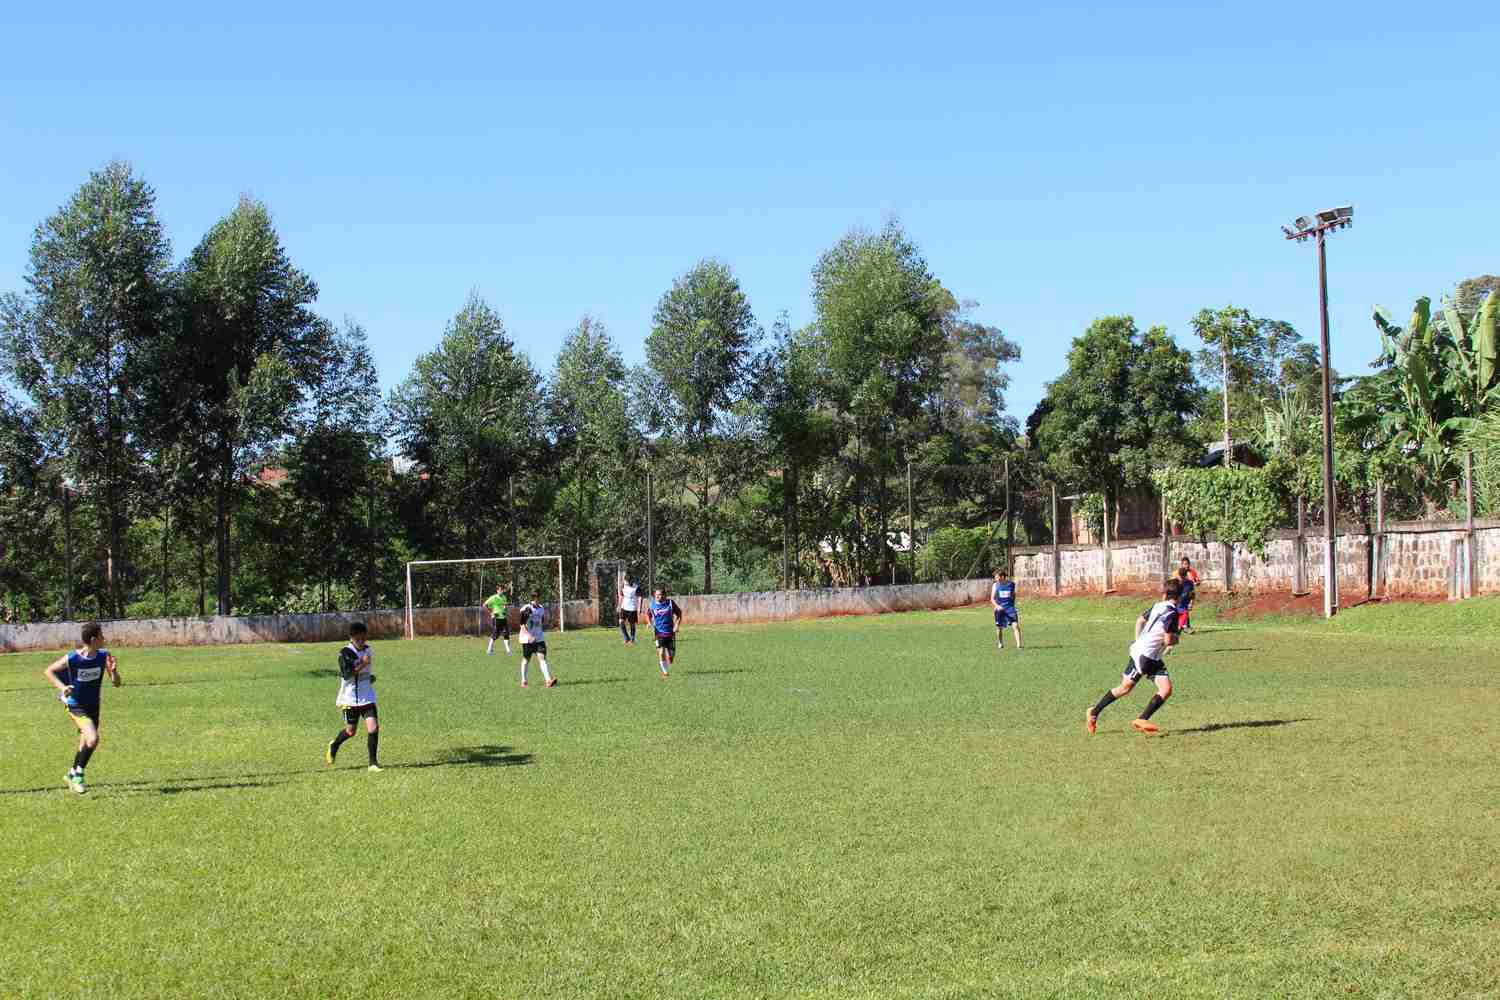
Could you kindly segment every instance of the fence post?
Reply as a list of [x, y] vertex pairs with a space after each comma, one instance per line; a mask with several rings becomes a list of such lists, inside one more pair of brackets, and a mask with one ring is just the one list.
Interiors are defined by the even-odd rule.
[[1370, 595], [1372, 599], [1379, 599], [1382, 595], [1382, 591], [1385, 548], [1385, 513], [1383, 480], [1378, 480], [1376, 486], [1376, 532], [1373, 541], [1372, 577], [1370, 587]]
[[1013, 562], [1013, 540], [1012, 536], [1013, 528], [1012, 496], [1009, 459], [1007, 456], [1004, 462], [1005, 486], [1006, 527], [1006, 536], [1005, 565], [1008, 573], [1012, 573], [1014, 569]]
[[62, 485], [65, 546], [65, 587], [63, 620], [71, 621], [73, 617], [73, 574], [72, 537], [70, 487], [65, 480]]
[[1161, 499], [1161, 528], [1162, 534], [1160, 576], [1164, 579], [1171, 575], [1171, 559], [1170, 526], [1166, 510], [1165, 495]]
[[646, 475], [646, 535], [647, 557], [647, 573], [648, 593], [654, 594], [655, 588], [654, 570], [655, 566], [654, 560], [653, 511], [654, 505], [652, 475], [651, 469], [648, 467]]
[[508, 478], [509, 513], [512, 530], [511, 545], [509, 555], [513, 557], [517, 555], [518, 545], [518, 527], [516, 511], [514, 475], [512, 473]]
[[1305, 532], [1306, 510], [1305, 499], [1299, 495], [1296, 502], [1297, 516], [1297, 532], [1294, 542], [1294, 566], [1293, 589], [1294, 596], [1302, 596], [1308, 593], [1305, 562], [1306, 550]]
[[1061, 572], [1059, 539], [1058, 506], [1057, 488], [1055, 482], [1051, 486], [1052, 559], [1053, 595], [1058, 596], [1061, 590]]
[[914, 585], [917, 581], [917, 572], [914, 513], [912, 463], [908, 460], [906, 470], [906, 486], [907, 498], [909, 559], [910, 563], [911, 581]]
[[1103, 593], [1108, 594], [1113, 592], [1112, 579], [1112, 553], [1110, 541], [1110, 506], [1108, 500], [1108, 492], [1104, 491], [1102, 495], [1103, 501], [1103, 529], [1102, 533], [1103, 547]]
[[1473, 476], [1473, 451], [1465, 451], [1465, 488], [1466, 510], [1465, 539], [1465, 574], [1463, 582], [1464, 590], [1462, 596], [1466, 598], [1473, 597], [1476, 589], [1475, 582], [1475, 542]]

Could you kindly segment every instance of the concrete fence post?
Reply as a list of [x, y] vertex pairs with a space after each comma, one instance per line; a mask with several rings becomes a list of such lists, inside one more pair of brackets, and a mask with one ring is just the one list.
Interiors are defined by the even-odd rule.
[[1060, 595], [1061, 589], [1061, 564], [1059, 540], [1058, 504], [1057, 488], [1055, 482], [1051, 487], [1052, 560], [1052, 591], [1054, 596]]
[[1473, 451], [1465, 451], [1465, 486], [1466, 516], [1464, 545], [1465, 555], [1464, 598], [1473, 597], [1476, 589], [1475, 580], [1475, 537], [1474, 514], [1473, 469]]
[[1296, 501], [1297, 517], [1297, 533], [1293, 544], [1294, 560], [1294, 569], [1293, 592], [1295, 596], [1302, 596], [1308, 593], [1305, 562], [1306, 556], [1306, 505], [1304, 497], [1298, 496]]
[[1108, 493], [1103, 494], [1103, 529], [1102, 533], [1103, 549], [1103, 593], [1108, 594], [1114, 592], [1112, 580], [1112, 551], [1110, 537], [1110, 509]]
[[1371, 541], [1372, 552], [1371, 565], [1371, 577], [1369, 595], [1372, 599], [1378, 599], [1382, 596], [1385, 555], [1385, 517], [1384, 500], [1385, 496], [1383, 479], [1376, 483], [1376, 517], [1375, 534]]

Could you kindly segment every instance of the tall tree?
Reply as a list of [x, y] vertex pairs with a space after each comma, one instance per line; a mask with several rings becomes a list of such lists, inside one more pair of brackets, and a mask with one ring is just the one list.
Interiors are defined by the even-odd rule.
[[[813, 272], [815, 320], [826, 365], [829, 398], [837, 411], [852, 423], [856, 513], [863, 504], [865, 465], [873, 465], [876, 480], [877, 530], [874, 534], [887, 564], [891, 555], [886, 539], [885, 472], [892, 460], [898, 460], [924, 403], [934, 396], [944, 377], [947, 351], [945, 319], [952, 311], [952, 297], [933, 276], [919, 250], [894, 221], [877, 233], [852, 231], [821, 257]], [[854, 534], [857, 553], [864, 553], [870, 528], [861, 521]]]
[[1102, 491], [1113, 510], [1122, 488], [1147, 482], [1154, 466], [1186, 461], [1194, 449], [1183, 425], [1199, 404], [1200, 390], [1193, 376], [1191, 355], [1177, 346], [1162, 326], [1140, 332], [1131, 316], [1107, 316], [1096, 320], [1071, 346], [1066, 373], [1048, 385], [1047, 400], [1051, 407], [1038, 426], [1039, 443], [1051, 472], [1083, 489]]
[[64, 207], [37, 227], [31, 247], [26, 296], [7, 296], [0, 308], [0, 319], [12, 378], [36, 403], [41, 421], [63, 434], [70, 474], [88, 485], [88, 494], [98, 506], [102, 538], [105, 611], [116, 617], [122, 610], [121, 575], [124, 537], [136, 464], [132, 454], [141, 420], [138, 362], [162, 321], [170, 266], [170, 249], [155, 212], [155, 192], [123, 162], [113, 162], [90, 176]]
[[390, 401], [393, 428], [403, 454], [421, 465], [428, 477], [425, 503], [427, 534], [412, 541], [435, 556], [482, 557], [508, 547], [509, 533], [499, 534], [515, 513], [508, 510], [508, 478], [522, 469], [548, 465], [551, 447], [542, 418], [542, 381], [526, 356], [515, 348], [498, 313], [473, 293], [450, 322], [436, 348], [419, 356], [407, 378], [393, 391]]
[[[1320, 384], [1320, 364], [1315, 347], [1305, 342], [1289, 323], [1254, 316], [1248, 310], [1230, 305], [1217, 310], [1203, 309], [1192, 320], [1193, 331], [1207, 347], [1195, 356], [1198, 374], [1208, 394], [1203, 410], [1206, 425], [1212, 413], [1219, 413], [1218, 436], [1223, 443], [1226, 464], [1232, 461], [1234, 441], [1253, 437], [1261, 427], [1265, 409], [1276, 406], [1282, 392], [1317, 392]], [[1206, 441], [1207, 425], [1202, 429]]]
[[161, 415], [194, 444], [194, 463], [213, 500], [218, 614], [232, 613], [231, 526], [246, 477], [269, 446], [291, 432], [297, 407], [320, 377], [319, 361], [327, 352], [330, 327], [310, 310], [318, 291], [310, 276], [292, 266], [264, 204], [243, 197], [235, 209], [213, 226], [182, 266], [180, 319], [163, 363], [170, 366], [161, 381], [177, 383], [176, 406]]
[[720, 448], [714, 434], [723, 413], [740, 402], [747, 390], [752, 354], [759, 332], [748, 300], [727, 264], [705, 259], [676, 281], [658, 302], [645, 346], [649, 370], [660, 388], [650, 396], [656, 403], [650, 422], [686, 448], [685, 457], [697, 467], [687, 486], [697, 499], [704, 564], [703, 593], [712, 593], [714, 523], [719, 500]]

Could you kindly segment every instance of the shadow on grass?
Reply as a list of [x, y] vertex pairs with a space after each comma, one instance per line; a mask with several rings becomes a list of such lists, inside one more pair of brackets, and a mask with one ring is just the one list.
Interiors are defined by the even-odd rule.
[[566, 686], [573, 687], [588, 685], [628, 683], [639, 678], [623, 677], [614, 677], [610, 678], [600, 678], [570, 679], [566, 682]]
[[1252, 720], [1223, 723], [1215, 723], [1187, 729], [1174, 729], [1169, 731], [1171, 735], [1202, 734], [1209, 734], [1232, 729], [1278, 727], [1306, 721], [1315, 721], [1309, 718]]
[[511, 746], [485, 744], [473, 746], [450, 748], [431, 760], [388, 765], [387, 770], [414, 769], [424, 769], [438, 767], [505, 767], [530, 765], [535, 761], [532, 753], [517, 753]]
[[725, 675], [747, 673], [751, 672], [749, 668], [725, 668], [723, 669], [695, 670], [690, 669], [674, 670], [672, 676], [688, 678], [702, 676]]
[[1193, 655], [1202, 655], [1228, 653], [1251, 652], [1257, 651], [1256, 647], [1228, 647], [1224, 648], [1207, 650], [1195, 650]]

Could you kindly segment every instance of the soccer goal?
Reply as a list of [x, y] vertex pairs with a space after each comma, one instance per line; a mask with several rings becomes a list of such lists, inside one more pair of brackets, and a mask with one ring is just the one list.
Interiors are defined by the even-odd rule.
[[563, 560], [561, 556], [546, 555], [446, 560], [411, 561], [406, 564], [406, 599], [405, 632], [407, 639], [414, 639], [420, 634], [479, 634], [486, 620], [480, 605], [495, 592], [496, 584], [504, 584], [510, 595], [512, 609], [527, 603], [534, 591], [540, 593], [548, 611], [546, 627], [565, 631], [563, 611]]

